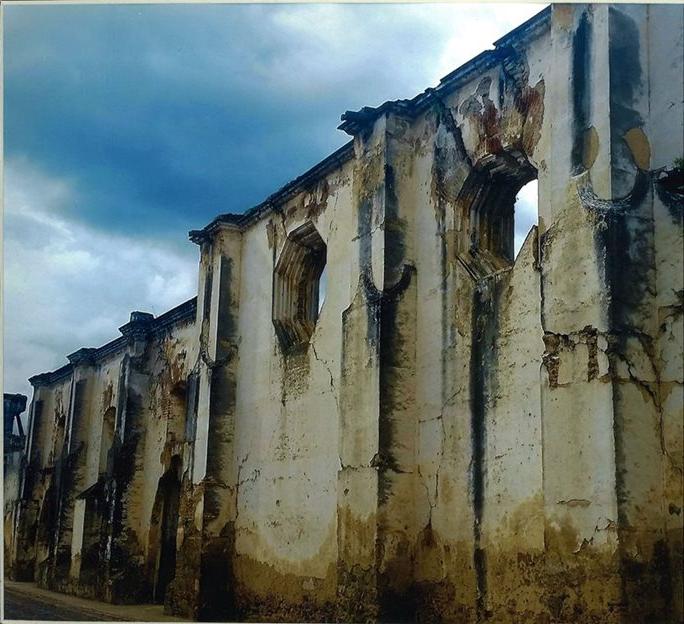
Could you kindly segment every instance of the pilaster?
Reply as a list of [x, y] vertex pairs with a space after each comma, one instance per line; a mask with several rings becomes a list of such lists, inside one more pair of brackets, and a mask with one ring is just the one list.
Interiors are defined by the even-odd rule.
[[413, 580], [412, 561], [416, 413], [411, 379], [415, 358], [415, 270], [409, 258], [411, 243], [409, 235], [413, 206], [400, 196], [398, 178], [406, 175], [409, 165], [404, 142], [409, 126], [398, 116], [390, 114], [378, 119], [372, 128], [363, 129], [355, 136], [356, 164], [354, 175], [354, 194], [358, 239], [358, 276], [350, 307], [343, 312], [342, 378], [339, 433], [340, 445], [340, 469], [338, 475], [338, 618], [352, 621], [412, 617], [414, 605], [406, 601]]
[[113, 444], [108, 456], [105, 487], [106, 527], [101, 546], [104, 557], [104, 566], [102, 570], [102, 589], [105, 599], [115, 603], [144, 601], [150, 594], [149, 582], [145, 577], [142, 547], [132, 527], [135, 511], [136, 482], [142, 478], [142, 467], [146, 402], [150, 380], [145, 364], [145, 357], [148, 333], [153, 315], [141, 312], [132, 312], [130, 322], [119, 329], [128, 341], [127, 349], [120, 366], [117, 394], [118, 401]]
[[75, 499], [85, 487], [85, 474], [88, 438], [88, 425], [92, 412], [90, 404], [95, 363], [93, 359], [94, 349], [81, 349], [67, 357], [73, 368], [73, 387], [65, 447], [65, 452], [68, 458], [69, 479], [64, 483], [63, 498], [63, 510], [60, 526], [64, 536], [59, 536], [64, 545], [63, 549], [69, 549], [70, 563], [68, 574], [71, 581], [77, 583], [80, 575], [80, 556], [83, 537], [84, 503]]
[[[607, 621], [668, 618], [671, 593], [668, 549], [664, 539], [662, 432], [655, 341], [657, 326], [655, 298], [656, 284], [653, 203], [654, 185], [646, 120], [649, 115], [649, 78], [647, 64], [647, 6], [557, 5], [553, 10], [552, 33], [555, 72], [569, 74], [572, 80], [548, 82], [556, 157], [547, 161], [551, 170], [541, 195], [551, 201], [541, 203], [542, 319], [546, 348], [542, 378], [545, 502], [548, 587], [547, 602], [554, 618], [573, 612], [598, 613]], [[577, 582], [579, 595], [570, 598], [560, 587]]]
[[223, 226], [208, 239], [202, 239], [198, 303], [200, 354], [197, 370], [197, 393], [191, 480], [184, 484], [180, 512], [187, 516], [179, 551], [176, 574], [166, 606], [173, 612], [203, 619], [230, 619], [234, 612], [232, 574], [237, 488], [237, 471], [233, 448], [235, 427], [236, 373], [239, 338], [237, 334], [241, 254], [241, 231], [235, 227]]

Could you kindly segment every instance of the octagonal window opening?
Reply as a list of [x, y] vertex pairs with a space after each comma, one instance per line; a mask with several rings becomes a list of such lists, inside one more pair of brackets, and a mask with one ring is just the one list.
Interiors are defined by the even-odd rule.
[[273, 311], [272, 318], [278, 340], [285, 351], [307, 344], [315, 328], [327, 287], [327, 276], [323, 276], [326, 264], [326, 245], [313, 224], [308, 222], [292, 231], [287, 237], [274, 271], [273, 288]]
[[484, 274], [512, 265], [531, 227], [538, 222], [537, 205], [537, 170], [521, 152], [505, 152], [496, 156], [490, 155], [478, 162], [473, 172], [464, 185], [459, 198], [469, 218], [470, 253]]

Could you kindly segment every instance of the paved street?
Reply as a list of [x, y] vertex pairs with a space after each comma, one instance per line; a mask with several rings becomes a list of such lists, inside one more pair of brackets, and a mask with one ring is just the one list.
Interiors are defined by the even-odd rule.
[[71, 621], [103, 621], [109, 618], [99, 617], [91, 612], [87, 612], [80, 608], [73, 608], [60, 603], [44, 601], [33, 596], [29, 597], [25, 594], [6, 587], [5, 594], [5, 608], [4, 615], [6, 620], [48, 620]]
[[159, 605], [115, 605], [74, 597], [37, 588], [34, 583], [18, 583], [4, 580], [4, 620], [41, 620], [64, 621], [175, 621], [179, 622], [183, 620], [163, 614], [163, 608]]

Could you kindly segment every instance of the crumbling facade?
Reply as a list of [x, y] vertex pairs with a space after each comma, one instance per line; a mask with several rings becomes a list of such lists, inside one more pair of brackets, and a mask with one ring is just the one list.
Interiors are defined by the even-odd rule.
[[8, 560], [13, 546], [12, 541], [14, 532], [13, 528], [16, 518], [17, 504], [19, 497], [19, 486], [21, 478], [23, 453], [26, 440], [21, 415], [25, 411], [27, 403], [27, 396], [20, 394], [4, 393], [3, 398], [3, 528], [5, 537], [4, 544], [4, 561]]
[[[340, 128], [354, 139], [250, 212], [222, 215], [190, 236], [200, 249], [198, 297], [157, 318], [135, 312], [118, 339], [98, 349], [80, 349], [61, 370], [34, 377], [28, 457], [10, 572], [16, 578], [35, 578], [44, 586], [115, 601], [163, 601], [171, 612], [202, 618], [272, 621], [571, 622], [678, 622], [682, 619], [683, 199], [682, 174], [684, 99], [681, 6], [553, 5], [417, 97], [345, 114]], [[539, 222], [513, 257], [514, 201], [520, 187], [536, 177], [539, 187]]]

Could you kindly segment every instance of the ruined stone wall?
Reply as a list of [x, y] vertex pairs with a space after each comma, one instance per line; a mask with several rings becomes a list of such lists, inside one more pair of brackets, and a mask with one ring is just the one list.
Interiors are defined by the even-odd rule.
[[[169, 611], [197, 618], [275, 621], [618, 622], [681, 621], [683, 340], [682, 170], [674, 162], [683, 156], [682, 7], [553, 5], [418, 97], [346, 113], [341, 126], [354, 140], [244, 215], [223, 215], [190, 235], [200, 251], [196, 316], [154, 330], [159, 321], [136, 316], [122, 331], [124, 344], [106, 359], [72, 357], [73, 375], [36, 386], [33, 409], [42, 401], [49, 418], [34, 425], [35, 448], [46, 454], [64, 437], [55, 413], [81, 425], [68, 447], [70, 478], [83, 498], [56, 489], [61, 527], [54, 550], [30, 536], [50, 491], [54, 470], [31, 483], [22, 530], [28, 570], [31, 551], [39, 569], [59, 569], [60, 544], [70, 544], [71, 590], [122, 601], [163, 599]], [[516, 256], [513, 251], [514, 203], [519, 189], [533, 178], [539, 181], [539, 218]], [[109, 565], [84, 584], [85, 543]], [[92, 382], [77, 407], [79, 370]], [[112, 451], [102, 452], [112, 414], [115, 409]], [[326, 275], [325, 301], [318, 311], [322, 275]]]
[[[155, 555], [159, 509], [155, 507], [160, 478], [170, 468], [173, 455], [184, 456], [186, 410], [185, 397], [187, 376], [199, 357], [194, 327], [194, 300], [156, 319], [133, 312], [131, 323], [122, 327], [122, 337], [98, 349], [82, 349], [69, 356], [70, 364], [55, 372], [32, 377], [34, 388], [26, 469], [23, 476], [19, 521], [14, 533], [18, 548], [10, 569], [14, 578], [38, 581], [41, 586], [121, 602], [148, 600], [153, 594]], [[182, 460], [175, 467], [182, 474]]]
[[[684, 612], [684, 562], [682, 558], [684, 529], [684, 434], [683, 401], [684, 358], [682, 354], [684, 342], [684, 321], [682, 307], [684, 303], [684, 257], [681, 251], [684, 246], [681, 172], [679, 180], [679, 195], [672, 192], [676, 185], [668, 174], [659, 173], [659, 183], [653, 196], [653, 258], [655, 273], [655, 303], [656, 310], [651, 327], [653, 345], [650, 351], [651, 368], [646, 377], [650, 388], [656, 388], [655, 399], [658, 409], [655, 419], [659, 435], [652, 443], [656, 456], [662, 460], [663, 484], [654, 507], [662, 509], [665, 520], [665, 543], [673, 578], [673, 611], [680, 614]], [[678, 72], [684, 46], [684, 14], [650, 11], [647, 34], [649, 42], [647, 61], [652, 93], [670, 94], [670, 97], [650, 97], [648, 114], [644, 114], [652, 170], [669, 169], [672, 161], [683, 151], [681, 136], [677, 136], [675, 120], [672, 133], [669, 122], [662, 122], [683, 114], [684, 86]], [[661, 58], [672, 58], [671, 63], [661, 62]], [[650, 396], [644, 397], [651, 401], [655, 400]]]
[[[238, 470], [235, 540], [235, 588], [247, 615], [274, 618], [304, 617], [304, 611], [291, 613], [292, 605], [307, 604], [312, 618], [331, 619], [334, 613], [337, 552], [336, 527], [337, 475], [340, 460], [338, 453], [338, 410], [340, 375], [341, 313], [349, 303], [349, 257], [354, 254], [350, 204], [352, 167], [346, 166], [284, 204], [281, 214], [244, 233], [242, 267], [250, 267], [248, 279], [242, 279], [240, 290], [240, 312], [236, 330], [241, 337], [237, 376], [234, 457]], [[311, 222], [327, 245], [328, 289], [309, 345], [285, 352], [272, 332], [272, 274], [289, 232], [306, 222]], [[280, 587], [275, 597], [272, 587]]]
[[62, 379], [55, 383], [50, 392], [44, 391], [39, 394], [43, 406], [36, 418], [35, 427], [31, 433], [36, 437], [30, 441], [30, 462], [27, 470], [34, 494], [29, 504], [33, 507], [31, 511], [35, 516], [34, 569], [35, 579], [46, 584], [56, 561], [58, 542], [55, 529], [58, 522], [58, 513], [63, 462], [61, 461], [68, 413], [71, 387], [70, 380]]
[[[104, 530], [109, 517], [104, 496], [104, 484], [109, 473], [108, 462], [115, 435], [115, 424], [121, 393], [120, 374], [126, 352], [116, 351], [109, 354], [95, 365], [88, 362], [73, 374], [83, 383], [84, 403], [80, 410], [80, 418], [72, 426], [73, 448], [78, 454], [78, 473], [72, 487], [73, 509], [71, 524], [73, 530], [70, 546], [71, 563], [68, 576], [62, 579], [64, 591], [74, 590], [86, 595], [101, 596], [104, 591], [100, 574], [105, 565], [103, 553]], [[72, 506], [67, 505], [66, 513]]]
[[18, 503], [20, 492], [22, 469], [22, 463], [26, 441], [21, 415], [26, 409], [27, 398], [25, 395], [4, 393], [3, 398], [3, 532], [4, 537], [3, 552], [6, 569], [10, 562], [15, 551], [14, 532], [13, 528], [17, 519]]
[[[136, 503], [139, 507], [135, 529], [144, 548], [148, 563], [151, 567], [159, 550], [150, 527], [160, 522], [159, 481], [168, 470], [175, 470], [180, 480], [188, 469], [192, 441], [186, 436], [188, 417], [192, 418], [192, 406], [188, 404], [189, 395], [188, 380], [197, 364], [199, 352], [196, 336], [196, 328], [192, 323], [156, 335], [149, 350], [147, 367], [153, 380], [148, 397], [148, 413], [145, 418], [145, 445], [142, 459], [143, 475]], [[179, 467], [173, 466], [176, 457]]]
[[[539, 175], [539, 155], [551, 127], [545, 109], [545, 89], [551, 60], [546, 53], [552, 35], [547, 31], [527, 42], [524, 54], [514, 54], [505, 66], [498, 65], [476, 75], [456, 91], [441, 98], [414, 126], [418, 138], [412, 188], [422, 190], [414, 201], [428, 209], [416, 210], [418, 298], [421, 302], [416, 329], [419, 408], [416, 505], [419, 536], [415, 543], [417, 599], [421, 617], [482, 618], [487, 610], [503, 621], [509, 612], [526, 613], [540, 595], [540, 578], [534, 578], [534, 564], [544, 547], [541, 423], [540, 363], [543, 352], [537, 227], [531, 230], [515, 260], [501, 245], [501, 238], [511, 236], [511, 231], [498, 232], [495, 224], [510, 218], [515, 194], [524, 183]], [[482, 194], [495, 193], [493, 200]]]
[[21, 477], [21, 467], [22, 451], [4, 452], [3, 499], [3, 535], [5, 536], [4, 543], [4, 561], [10, 562], [14, 548], [13, 531], [14, 524], [16, 520], [16, 510]]

